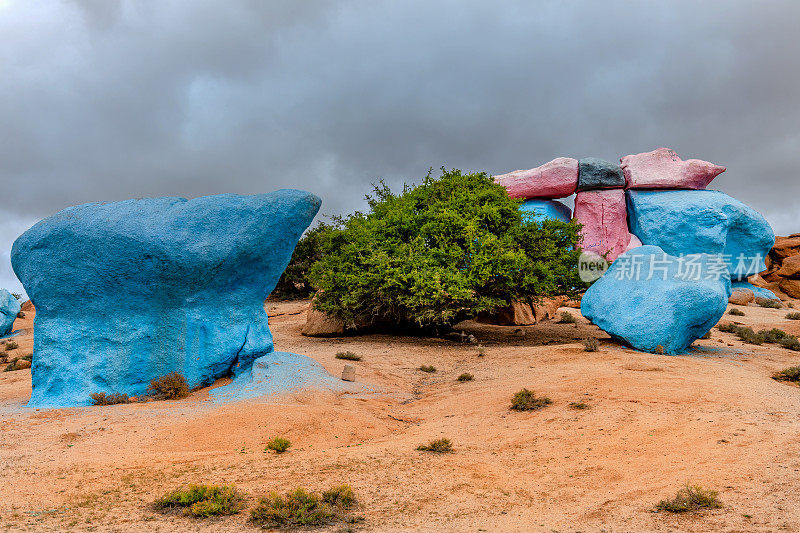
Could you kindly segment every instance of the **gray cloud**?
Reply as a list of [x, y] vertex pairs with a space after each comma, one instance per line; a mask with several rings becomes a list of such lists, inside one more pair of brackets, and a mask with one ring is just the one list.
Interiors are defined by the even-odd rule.
[[764, 212], [779, 234], [800, 230], [798, 163], [800, 143], [800, 60], [793, 33], [800, 16], [800, 3], [700, 2], [639, 3], [618, 1], [469, 2], [293, 1], [87, 1], [39, 2], [0, 0], [0, 179], [4, 201], [0, 215], [0, 285], [17, 287], [6, 264], [11, 241], [30, 223], [69, 205], [91, 201], [167, 195], [194, 196], [224, 192], [257, 193], [284, 187], [308, 188], [324, 198], [323, 213], [336, 214], [361, 208], [370, 183], [382, 177], [395, 186], [421, 177], [429, 167], [445, 166], [496, 173], [536, 166], [558, 156], [599, 156], [610, 160], [662, 146], [673, 147], [683, 158], [698, 157], [728, 166], [713, 185]]

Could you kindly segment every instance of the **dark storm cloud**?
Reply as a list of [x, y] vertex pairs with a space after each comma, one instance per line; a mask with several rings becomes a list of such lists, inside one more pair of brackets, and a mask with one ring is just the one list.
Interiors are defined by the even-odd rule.
[[223, 192], [256, 193], [283, 187], [307, 188], [324, 198], [323, 213], [336, 214], [360, 208], [369, 183], [381, 177], [394, 185], [421, 177], [429, 167], [445, 166], [496, 173], [536, 166], [558, 156], [616, 158], [669, 145], [685, 158], [698, 157], [729, 167], [713, 184], [764, 212], [779, 234], [800, 230], [798, 165], [800, 149], [800, 56], [793, 32], [800, 20], [798, 2], [498, 2], [258, 1], [96, 1], [48, 2], [0, 0], [0, 176], [3, 198], [0, 227], [0, 286], [11, 284], [6, 253], [21, 227], [68, 205], [89, 201], [165, 195], [193, 196]]

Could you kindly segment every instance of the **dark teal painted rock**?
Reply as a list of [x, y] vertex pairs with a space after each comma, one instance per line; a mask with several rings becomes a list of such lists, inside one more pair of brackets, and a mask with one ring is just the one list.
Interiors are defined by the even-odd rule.
[[577, 190], [581, 191], [598, 189], [621, 188], [625, 188], [626, 182], [622, 169], [618, 164], [612, 163], [602, 159], [590, 157], [579, 160], [579, 173]]
[[775, 242], [775, 236], [769, 224], [760, 213], [739, 201], [721, 192], [710, 190], [647, 191], [629, 190], [627, 194], [628, 206], [628, 219], [631, 232], [645, 244], [658, 246], [671, 255], [703, 253], [724, 255], [733, 280], [743, 280], [766, 269], [764, 260]]
[[274, 350], [263, 303], [286, 267], [296, 243], [318, 211], [321, 201], [313, 194], [295, 190], [285, 190], [254, 196], [222, 195], [192, 199], [160, 198], [89, 204], [68, 208], [36, 224], [13, 243], [11, 263], [36, 309], [32, 374], [33, 389], [29, 406], [61, 406], [89, 405], [91, 392], [142, 395], [151, 380], [175, 371], [184, 375], [191, 387], [211, 384], [217, 378], [248, 370], [254, 360]]
[[520, 211], [525, 215], [529, 216], [535, 220], [540, 221], [546, 219], [552, 219], [566, 222], [570, 222], [572, 215], [570, 208], [566, 205], [560, 202], [553, 200], [534, 200], [525, 201], [520, 207]]
[[581, 301], [581, 313], [616, 339], [639, 350], [656, 353], [660, 345], [666, 355], [684, 353], [692, 343], [706, 334], [725, 313], [732, 286], [726, 267], [718, 256], [702, 254], [685, 256], [682, 261], [666, 254], [659, 247], [646, 245], [629, 251], [618, 257], [605, 274], [588, 289]]
[[17, 299], [8, 291], [4, 289], [0, 289], [0, 337], [6, 336], [12, 332], [14, 322], [21, 309], [21, 305]]

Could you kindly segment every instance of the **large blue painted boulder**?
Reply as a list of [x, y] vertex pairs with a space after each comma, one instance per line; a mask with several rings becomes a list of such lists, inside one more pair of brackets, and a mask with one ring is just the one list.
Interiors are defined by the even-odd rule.
[[526, 201], [519, 207], [524, 216], [528, 216], [535, 220], [540, 221], [547, 219], [552, 219], [570, 223], [572, 212], [568, 206], [560, 202], [553, 200], [543, 200], [536, 199]]
[[761, 214], [739, 201], [719, 191], [707, 190], [686, 190], [656, 191], [628, 190], [627, 194], [630, 231], [639, 238], [642, 243], [658, 246], [671, 255], [706, 253], [723, 255], [733, 280], [741, 280], [767, 269], [764, 260], [775, 242], [773, 230]]
[[13, 324], [21, 308], [19, 301], [8, 291], [4, 289], [0, 289], [0, 338], [12, 332]]
[[89, 204], [68, 208], [36, 224], [15, 241], [10, 259], [35, 308], [31, 406], [70, 406], [90, 404], [89, 394], [99, 392], [138, 395], [145, 393], [151, 380], [172, 372], [183, 373], [190, 387], [208, 385], [218, 378], [248, 370], [254, 360], [274, 350], [263, 303], [287, 265], [297, 241], [317, 213], [321, 203], [318, 197], [303, 191], [283, 190], [268, 194], [248, 196], [222, 195], [192, 199], [160, 198]]
[[682, 353], [697, 339], [705, 335], [719, 320], [725, 312], [731, 291], [731, 282], [725, 264], [719, 256], [700, 254], [687, 255], [680, 259], [667, 254], [659, 247], [646, 245], [627, 252], [618, 257], [603, 276], [588, 289], [581, 302], [581, 313], [616, 339], [639, 350], [657, 354], [659, 345], [667, 355]]

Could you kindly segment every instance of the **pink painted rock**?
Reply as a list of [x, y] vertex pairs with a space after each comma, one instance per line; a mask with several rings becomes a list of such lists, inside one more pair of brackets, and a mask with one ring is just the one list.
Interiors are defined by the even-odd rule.
[[628, 155], [620, 159], [622, 168], [626, 181], [626, 187], [635, 189], [640, 188], [688, 189], [703, 190], [717, 176], [727, 169], [709, 162], [695, 159], [684, 161], [672, 150], [667, 148], [660, 148], [655, 151], [633, 155]]
[[510, 197], [528, 199], [532, 198], [553, 199], [562, 198], [570, 196], [576, 191], [578, 182], [578, 159], [560, 157], [553, 160], [537, 168], [526, 170], [519, 170], [502, 175], [494, 176], [494, 181], [507, 189]]
[[577, 192], [575, 202], [574, 217], [582, 226], [582, 249], [592, 251], [602, 255], [606, 254], [607, 260], [612, 261], [628, 249], [630, 244], [636, 244], [628, 230], [625, 193], [623, 189], [609, 189]]

